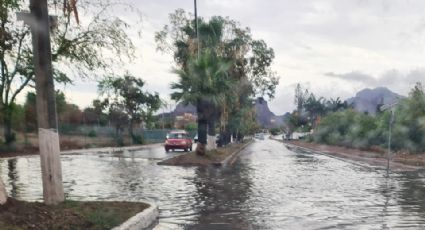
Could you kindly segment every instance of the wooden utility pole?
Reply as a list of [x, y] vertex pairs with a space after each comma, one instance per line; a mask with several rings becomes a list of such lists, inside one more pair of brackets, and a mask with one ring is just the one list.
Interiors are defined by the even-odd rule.
[[49, 205], [54, 205], [64, 201], [60, 155], [59, 137], [57, 129], [58, 127], [56, 113], [56, 106], [51, 53], [49, 17], [48, 13], [47, 0], [30, 0], [30, 14], [18, 14], [18, 17], [31, 27], [33, 48], [33, 58], [35, 71], [36, 87], [36, 96], [39, 146], [40, 152], [44, 202]]

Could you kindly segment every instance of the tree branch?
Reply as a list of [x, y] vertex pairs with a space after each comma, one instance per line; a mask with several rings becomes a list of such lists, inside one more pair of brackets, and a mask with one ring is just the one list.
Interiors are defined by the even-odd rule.
[[11, 98], [10, 103], [14, 102], [14, 101], [16, 97], [27, 85], [33, 78], [34, 76], [32, 73], [21, 85], [13, 94]]
[[28, 30], [26, 30], [21, 36], [19, 39], [17, 55], [15, 62], [15, 66], [13, 71], [10, 75], [10, 82], [12, 82], [18, 70], [18, 66], [22, 55], [21, 50], [22, 52], [22, 47], [23, 41], [27, 34], [28, 34]]

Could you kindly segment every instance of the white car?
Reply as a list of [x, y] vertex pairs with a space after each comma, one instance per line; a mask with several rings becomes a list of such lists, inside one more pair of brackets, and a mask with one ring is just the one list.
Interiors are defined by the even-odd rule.
[[254, 136], [255, 138], [260, 140], [264, 140], [264, 134], [262, 133], [256, 133]]

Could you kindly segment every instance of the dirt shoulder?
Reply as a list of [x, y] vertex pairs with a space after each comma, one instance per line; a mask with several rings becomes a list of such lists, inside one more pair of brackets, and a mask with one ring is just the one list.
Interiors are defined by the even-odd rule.
[[29, 202], [19, 201], [12, 198], [9, 198], [6, 204], [0, 207], [0, 223], [1, 229], [59, 229], [63, 230], [70, 229], [110, 229], [119, 225], [138, 213], [149, 207], [149, 205], [144, 203], [120, 202], [87, 202], [67, 201], [56, 206], [48, 206], [42, 203], [36, 202]]
[[[385, 152], [373, 151], [367, 151], [337, 146], [333, 146], [314, 143], [307, 142], [296, 140], [283, 141], [289, 148], [298, 147], [305, 148], [311, 150], [316, 151], [320, 153], [347, 159], [367, 163], [372, 165], [385, 166], [386, 168], [387, 162], [387, 156]], [[425, 168], [425, 154], [415, 154], [397, 153], [393, 153], [390, 165], [391, 168], [401, 170], [414, 170], [418, 169]]]
[[208, 151], [205, 156], [200, 156], [195, 153], [195, 151], [180, 155], [158, 162], [158, 165], [179, 166], [208, 166], [213, 165], [218, 166], [222, 165], [225, 160], [230, 158], [227, 157], [233, 158], [233, 154], [235, 154], [240, 151], [245, 147], [251, 142], [243, 143], [238, 144], [234, 143], [222, 148], [217, 148], [216, 150]]

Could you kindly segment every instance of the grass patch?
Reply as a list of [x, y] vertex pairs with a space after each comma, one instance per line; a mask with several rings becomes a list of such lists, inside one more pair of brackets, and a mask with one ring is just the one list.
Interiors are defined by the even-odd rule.
[[24, 229], [61, 229], [65, 230], [78, 229], [90, 229], [94, 230], [109, 229], [118, 226], [133, 216], [150, 206], [144, 203], [122, 202], [87, 202], [67, 201], [56, 206], [49, 206], [36, 202], [25, 202], [9, 198], [6, 204], [0, 207], [0, 223], [1, 229], [9, 229], [13, 230]]

